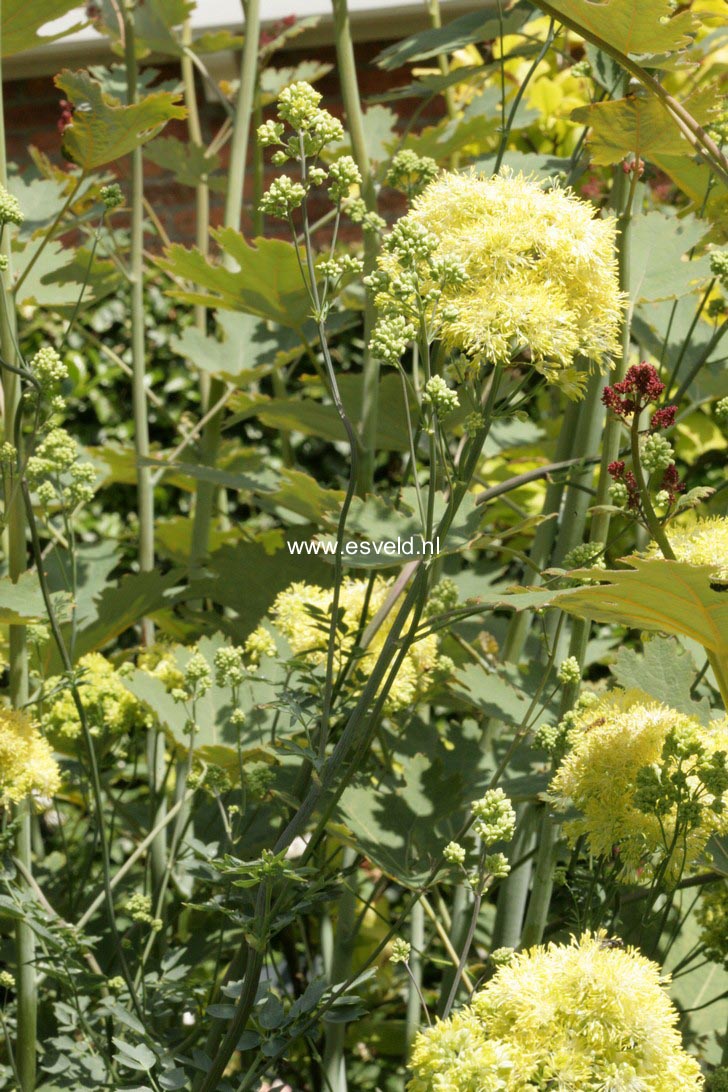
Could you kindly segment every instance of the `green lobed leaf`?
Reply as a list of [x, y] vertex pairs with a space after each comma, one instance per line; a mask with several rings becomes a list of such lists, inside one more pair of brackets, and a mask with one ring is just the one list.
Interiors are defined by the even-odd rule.
[[104, 92], [100, 84], [84, 71], [73, 72], [65, 68], [54, 80], [57, 87], [64, 92], [75, 107], [72, 123], [65, 129], [63, 136], [63, 153], [66, 158], [86, 170], [91, 170], [121, 157], [155, 137], [169, 120], [186, 118], [186, 108], [176, 104], [181, 97], [179, 93], [153, 92], [134, 105], [122, 105], [118, 100]]
[[629, 282], [632, 299], [636, 302], [654, 302], [678, 298], [688, 293], [710, 276], [709, 260], [705, 257], [689, 261], [686, 255], [706, 233], [706, 224], [691, 215], [677, 219], [655, 210], [634, 218], [631, 225], [630, 266]]
[[187, 142], [171, 137], [159, 137], [146, 145], [145, 158], [173, 174], [176, 182], [189, 187], [195, 187], [204, 181], [213, 189], [225, 189], [225, 183], [222, 175], [214, 176], [220, 165], [220, 157], [216, 155], [208, 156], [204, 148], [191, 142]]
[[689, 637], [713, 653], [723, 662], [728, 662], [728, 589], [720, 590], [710, 581], [716, 567], [708, 565], [694, 565], [666, 559], [648, 559], [632, 556], [623, 560], [632, 568], [612, 571], [586, 570], [574, 573], [600, 583], [551, 593], [551, 603], [572, 614], [605, 622], [613, 622], [637, 628]]
[[697, 672], [692, 656], [676, 640], [654, 637], [646, 642], [642, 654], [626, 646], [620, 648], [612, 672], [618, 684], [625, 689], [637, 688], [683, 714], [697, 717], [707, 725], [713, 717], [708, 699], [697, 701], [692, 698], [691, 691]]
[[[663, 157], [690, 157], [693, 147], [682, 135], [674, 120], [657, 98], [640, 91], [622, 98], [580, 107], [571, 112], [571, 118], [592, 127], [589, 140], [593, 163], [600, 165], [615, 164], [632, 154], [660, 165]], [[684, 101], [684, 107], [700, 122], [705, 122], [716, 102], [716, 89], [712, 86], [702, 88]]]
[[3, 0], [0, 10], [0, 34], [2, 46], [2, 56], [7, 57], [17, 53], [44, 45], [76, 32], [86, 24], [85, 19], [60, 31], [47, 35], [38, 33], [45, 25], [60, 18], [79, 7], [77, 0], [45, 0], [41, 3], [32, 3], [27, 0]]
[[18, 625], [38, 620], [44, 613], [44, 603], [37, 577], [35, 573], [27, 572], [21, 575], [16, 584], [7, 576], [0, 578], [0, 624]]
[[[598, 45], [601, 40], [625, 55], [652, 56], [683, 49], [690, 45], [696, 21], [692, 13], [686, 10], [675, 15], [670, 0], [561, 0], [548, 0], [548, 6], [556, 15], [561, 14], [578, 27], [585, 38]], [[533, 0], [537, 7], [542, 7], [538, 0]]]
[[240, 233], [231, 228], [223, 228], [210, 233], [220, 247], [236, 265], [238, 269], [229, 269], [206, 258], [199, 249], [174, 244], [166, 249], [164, 257], [156, 260], [158, 266], [173, 277], [188, 281], [194, 287], [182, 289], [173, 286], [166, 290], [169, 295], [184, 302], [245, 312], [300, 331], [310, 315], [310, 300], [302, 282], [299, 262], [293, 244], [278, 239], [256, 238], [250, 245]]

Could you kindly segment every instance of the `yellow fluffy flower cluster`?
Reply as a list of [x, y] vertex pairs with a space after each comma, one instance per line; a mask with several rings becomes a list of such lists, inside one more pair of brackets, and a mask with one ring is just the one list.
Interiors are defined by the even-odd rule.
[[[333, 595], [333, 590], [296, 582], [277, 596], [271, 612], [274, 626], [287, 640], [294, 654], [304, 657], [310, 663], [317, 666], [325, 663]], [[350, 655], [363, 628], [375, 615], [386, 599], [390, 586], [384, 579], [377, 577], [367, 600], [369, 581], [345, 578], [340, 591], [339, 608], [341, 615], [337, 636], [335, 668], [340, 669]], [[390, 712], [404, 707], [424, 696], [431, 682], [431, 675], [437, 664], [438, 641], [435, 635], [431, 634], [414, 644], [405, 657], [388, 696], [386, 707]], [[377, 632], [363, 655], [357, 659], [353, 678], [359, 682], [367, 678], [380, 653], [398, 609], [396, 605]]]
[[[105, 657], [98, 653], [89, 653], [81, 658], [78, 665], [81, 672], [78, 682], [91, 733], [96, 736], [107, 735], [122, 736], [138, 723], [146, 723], [148, 715], [140, 703], [127, 688], [116, 669]], [[81, 734], [81, 725], [70, 688], [63, 688], [63, 680], [59, 677], [52, 677], [47, 682], [47, 691], [59, 690], [43, 711], [43, 726], [48, 735], [61, 747], [64, 741], [74, 740]]]
[[[714, 575], [717, 580], [728, 582], [728, 516], [717, 516], [708, 518], [697, 519], [690, 523], [680, 526], [672, 524], [669, 529], [668, 535], [676, 560], [693, 565], [711, 565], [715, 567]], [[662, 556], [658, 546], [653, 543], [648, 551], [649, 557]]]
[[[668, 794], [670, 777], [680, 778], [680, 749], [665, 751], [667, 739], [684, 739], [702, 750], [709, 765], [710, 757], [728, 751], [728, 717], [707, 726], [636, 690], [615, 690], [575, 714], [568, 738], [568, 752], [551, 782], [550, 793], [558, 810], [576, 809], [582, 816], [564, 823], [565, 834], [573, 845], [582, 834], [592, 855], [610, 857], [617, 854], [622, 882], [654, 876], [655, 867], [669, 855], [666, 873], [673, 880], [699, 857], [712, 833], [728, 831], [728, 815], [710, 809], [711, 796], [704, 793], [694, 823], [675, 840], [678, 804], [661, 799], [661, 806], [652, 812], [638, 808], [636, 798], [645, 772], [658, 771]], [[699, 789], [697, 776], [689, 772], [685, 782], [686, 790]]]
[[619, 290], [614, 246], [616, 233], [614, 218], [595, 218], [593, 208], [568, 190], [555, 188], [545, 190], [534, 178], [504, 173], [489, 178], [473, 173], [445, 173], [431, 183], [415, 201], [407, 216], [438, 238], [437, 259], [460, 262], [466, 273], [465, 285], [445, 288], [438, 303], [440, 335], [448, 345], [478, 359], [506, 364], [524, 349], [529, 352], [534, 366], [549, 378], [573, 391], [584, 383], [574, 366], [578, 354], [602, 365], [616, 349], [624, 301]]
[[561, 1089], [568, 1092], [696, 1092], [704, 1086], [698, 1063], [684, 1051], [676, 1025], [678, 1016], [665, 993], [659, 967], [631, 948], [621, 949], [604, 944], [604, 935], [585, 935], [567, 945], [552, 944], [520, 953], [498, 971], [484, 989], [473, 996], [470, 1006], [419, 1034], [413, 1046], [408, 1092], [534, 1092], [538, 1089]]
[[4, 802], [20, 803], [28, 794], [51, 797], [60, 789], [60, 776], [58, 767], [49, 744], [23, 712], [3, 707], [0, 711], [0, 794]]

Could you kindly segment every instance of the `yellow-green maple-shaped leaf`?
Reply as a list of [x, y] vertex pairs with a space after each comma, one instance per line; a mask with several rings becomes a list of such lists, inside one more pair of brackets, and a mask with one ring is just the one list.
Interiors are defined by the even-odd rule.
[[[684, 157], [692, 155], [692, 147], [680, 132], [674, 120], [656, 98], [640, 93], [615, 100], [577, 108], [571, 115], [572, 119], [591, 126], [590, 142], [592, 161], [599, 165], [609, 165], [619, 162], [631, 153], [660, 165], [662, 158]], [[698, 122], [703, 123], [718, 101], [716, 88], [708, 85], [686, 100], [684, 106]]]
[[593, 569], [576, 571], [573, 575], [600, 583], [554, 593], [551, 603], [570, 613], [604, 622], [614, 622], [645, 630], [685, 636], [695, 640], [722, 662], [728, 663], [728, 586], [713, 581], [715, 566], [690, 564], [666, 559], [646, 559], [633, 556], [623, 560], [632, 567], [623, 570], [601, 571]]
[[669, 0], [573, 0], [534, 0], [535, 4], [583, 34], [586, 39], [597, 44], [603, 42], [626, 55], [656, 55], [673, 52], [687, 47], [691, 42], [691, 34], [696, 22], [693, 15], [686, 11], [675, 15]]
[[55, 79], [55, 85], [64, 92], [75, 107], [72, 123], [65, 129], [63, 136], [63, 153], [66, 158], [86, 170], [91, 170], [122, 157], [158, 134], [169, 120], [186, 118], [186, 109], [176, 104], [181, 97], [178, 93], [152, 92], [135, 104], [123, 105], [119, 100], [104, 92], [100, 84], [84, 71], [73, 72], [65, 68]]
[[170, 288], [167, 294], [185, 302], [249, 313], [299, 331], [310, 316], [311, 306], [308, 294], [303, 285], [299, 263], [293, 244], [277, 239], [256, 238], [250, 245], [240, 233], [230, 227], [212, 231], [212, 235], [222, 250], [239, 268], [233, 269], [211, 262], [197, 249], [174, 244], [166, 249], [164, 258], [157, 259], [158, 266], [175, 278], [190, 282], [195, 288]]
[[2, 56], [6, 57], [54, 41], [78, 30], [84, 25], [82, 21], [61, 31], [47, 35], [39, 35], [38, 31], [46, 25], [79, 7], [78, 0], [45, 0], [41, 3], [34, 3], [27, 0], [2, 0], [0, 7], [0, 28]]

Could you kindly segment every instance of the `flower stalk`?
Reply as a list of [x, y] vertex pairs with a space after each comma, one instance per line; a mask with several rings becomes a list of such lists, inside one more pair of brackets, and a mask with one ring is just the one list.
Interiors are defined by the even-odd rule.
[[[241, 57], [240, 80], [234, 115], [223, 226], [239, 231], [241, 224], [249, 138], [255, 102], [255, 92], [258, 75], [258, 60], [261, 8], [260, 0], [248, 0], [244, 6], [245, 24], [245, 39]], [[190, 563], [192, 568], [199, 566], [207, 553], [217, 488], [213, 483], [201, 480], [197, 484], [194, 507]], [[206, 423], [200, 441], [199, 460], [202, 465], [214, 466], [219, 452], [224, 411], [224, 404]], [[220, 403], [226, 390], [224, 380], [212, 378], [203, 412]], [[227, 266], [230, 260], [225, 256]]]
[[[342, 96], [351, 140], [353, 156], [361, 176], [361, 195], [368, 212], [376, 212], [377, 202], [373, 176], [367, 148], [363, 113], [360, 98], [347, 0], [332, 0], [336, 51]], [[378, 416], [380, 361], [369, 345], [375, 318], [373, 292], [367, 288], [364, 318], [364, 345], [362, 403], [359, 436], [361, 452], [357, 485], [361, 495], [371, 490], [373, 482]], [[377, 252], [377, 239], [372, 231], [364, 231], [364, 275], [369, 275], [375, 267]]]
[[[31, 1092], [36, 1086], [37, 982], [35, 966], [35, 939], [31, 924], [20, 918], [15, 927], [17, 969], [16, 978], [17, 1000], [17, 1038], [15, 1048], [15, 1064], [21, 1092]], [[2, 281], [3, 305], [0, 309], [0, 343], [3, 361], [18, 368], [16, 317], [14, 300], [10, 287], [12, 283], [12, 258], [10, 242], [6, 232], [0, 232], [0, 239], [8, 267], [0, 275]], [[27, 567], [26, 529], [22, 497], [17, 487], [10, 498], [5, 514], [8, 574], [15, 583]], [[17, 710], [28, 702], [28, 651], [25, 625], [9, 625], [9, 688], [11, 704]], [[21, 437], [22, 394], [20, 376], [4, 366], [2, 372], [2, 390], [4, 406], [4, 433], [6, 441], [13, 442]], [[17, 806], [16, 854], [27, 874], [32, 877], [32, 806], [28, 800]], [[0, 71], [0, 185], [6, 187], [7, 173], [2, 76]]]

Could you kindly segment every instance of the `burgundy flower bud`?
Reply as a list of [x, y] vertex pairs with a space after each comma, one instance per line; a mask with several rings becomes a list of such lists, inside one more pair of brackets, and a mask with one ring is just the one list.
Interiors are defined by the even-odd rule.
[[63, 98], [59, 103], [61, 112], [57, 124], [59, 133], [63, 134], [66, 128], [72, 123], [74, 108], [72, 104]]
[[678, 472], [675, 463], [671, 463], [665, 470], [661, 484], [661, 489], [668, 493], [670, 505], [674, 502], [677, 496], [686, 490], [684, 483], [680, 482]]
[[651, 402], [658, 401], [665, 388], [653, 365], [643, 362], [629, 368], [623, 381], [606, 387], [602, 395], [603, 404], [618, 416], [625, 417], [639, 411]]
[[652, 430], [665, 429], [672, 427], [674, 424], [678, 406], [673, 404], [664, 407], [655, 411], [652, 416], [650, 426]]

